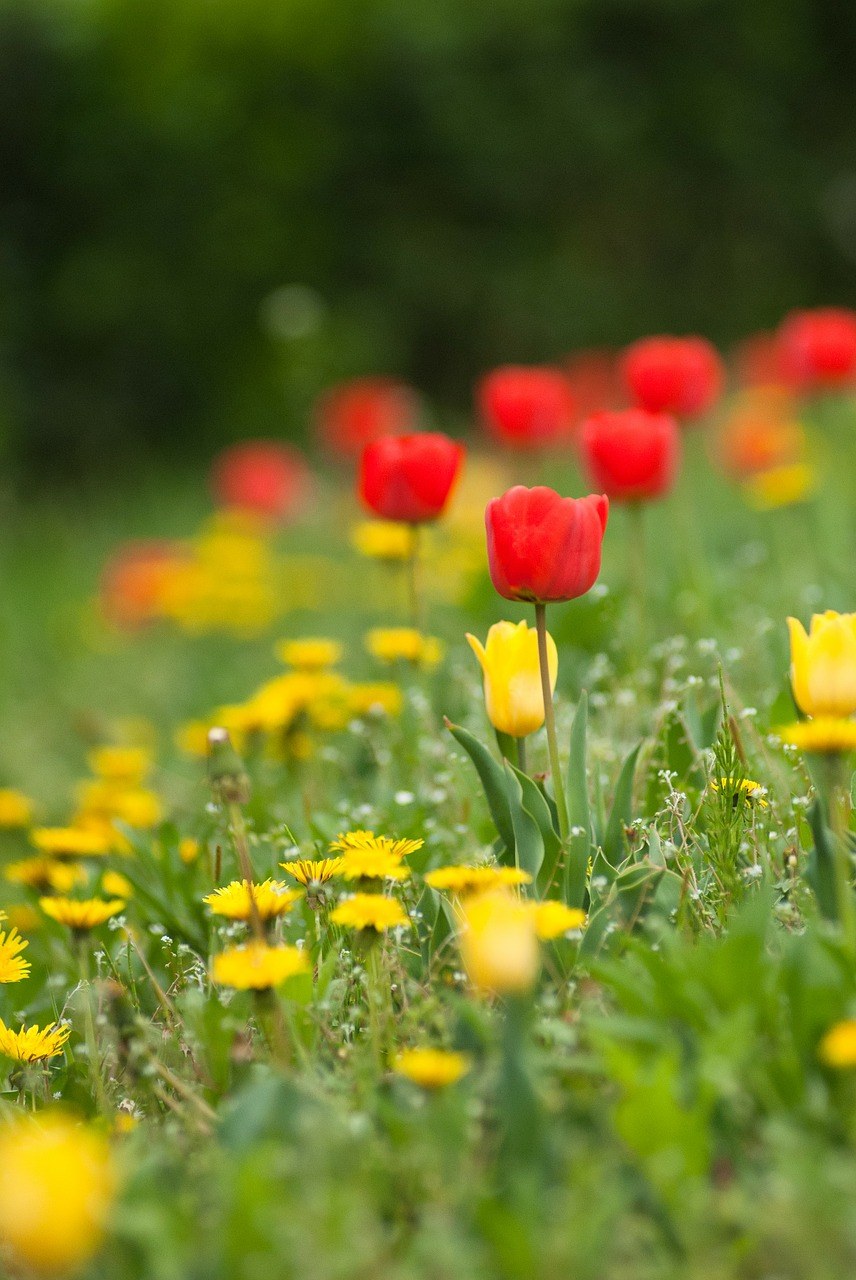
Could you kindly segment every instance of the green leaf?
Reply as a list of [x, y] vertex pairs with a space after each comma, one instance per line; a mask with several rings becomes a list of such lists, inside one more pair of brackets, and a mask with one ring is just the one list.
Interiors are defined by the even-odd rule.
[[544, 860], [545, 852], [544, 842], [537, 821], [524, 805], [523, 790], [520, 779], [524, 776], [506, 761], [505, 768], [508, 780], [508, 790], [510, 813], [514, 834], [517, 866], [531, 875], [534, 881]]
[[499, 860], [506, 865], [515, 865], [515, 835], [510, 812], [507, 788], [507, 775], [502, 765], [494, 758], [486, 747], [464, 728], [447, 721], [446, 726], [473, 761], [483, 786], [489, 810], [497, 830], [505, 846], [504, 854]]
[[511, 764], [510, 767], [521, 789], [524, 811], [534, 820], [539, 830], [543, 846], [543, 859], [538, 874], [537, 885], [539, 896], [543, 895], [553, 882], [561, 850], [561, 843], [553, 810], [544, 794], [534, 781]]
[[603, 847], [605, 856], [614, 865], [618, 865], [623, 858], [624, 850], [624, 830], [632, 821], [632, 805], [635, 770], [641, 746], [641, 741], [630, 753], [623, 764], [617, 783], [609, 818], [604, 836]]
[[807, 865], [805, 875], [815, 894], [822, 915], [829, 920], [838, 920], [838, 913], [835, 874], [835, 853], [831, 842], [832, 834], [826, 826], [824, 819], [823, 806], [820, 800], [816, 799], [808, 811], [808, 820], [813, 834], [814, 846]]

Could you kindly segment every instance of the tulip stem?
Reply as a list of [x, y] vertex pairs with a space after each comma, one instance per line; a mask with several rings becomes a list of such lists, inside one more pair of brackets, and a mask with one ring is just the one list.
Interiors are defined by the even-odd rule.
[[567, 842], [569, 831], [569, 824], [559, 757], [548, 657], [546, 619], [546, 605], [540, 602], [535, 604], [536, 626], [545, 722], [554, 795], [559, 825], [559, 832], [563, 845]]
[[527, 771], [526, 746], [526, 741], [524, 737], [516, 738], [517, 762], [518, 768], [520, 772], [525, 774]]
[[849, 776], [844, 756], [837, 752], [829, 757], [828, 797], [831, 823], [835, 840], [834, 859], [835, 885], [839, 922], [846, 945], [851, 954], [856, 954], [856, 919], [852, 883], [852, 865], [850, 849], [850, 799]]

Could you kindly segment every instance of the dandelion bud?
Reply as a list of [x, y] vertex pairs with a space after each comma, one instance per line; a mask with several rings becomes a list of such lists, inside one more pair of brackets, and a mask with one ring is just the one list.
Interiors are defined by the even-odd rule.
[[223, 803], [245, 805], [250, 797], [250, 781], [241, 759], [233, 747], [227, 729], [220, 727], [213, 727], [208, 734], [208, 774], [215, 797]]

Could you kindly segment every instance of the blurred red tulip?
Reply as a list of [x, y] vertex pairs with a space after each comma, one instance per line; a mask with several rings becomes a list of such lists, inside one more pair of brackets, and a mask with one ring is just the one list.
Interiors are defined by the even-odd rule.
[[506, 599], [543, 603], [571, 600], [586, 593], [595, 582], [600, 569], [602, 541], [608, 518], [609, 500], [605, 495], [591, 495], [578, 499], [563, 497], [550, 488], [515, 486], [488, 504], [485, 514], [489, 568], [494, 587]]
[[483, 376], [477, 388], [477, 403], [482, 420], [490, 434], [507, 445], [520, 449], [540, 448], [568, 434], [573, 427], [576, 409], [568, 380], [560, 370], [545, 366], [502, 366]]
[[385, 436], [367, 445], [363, 452], [360, 465], [359, 490], [362, 500], [371, 511], [385, 519], [414, 524], [435, 520], [442, 514], [460, 470], [465, 452], [463, 446], [440, 432], [397, 436]]
[[733, 354], [734, 371], [739, 386], [750, 388], [786, 386], [793, 380], [788, 375], [784, 364], [781, 345], [778, 334], [774, 332], [760, 332], [748, 336], [735, 346]]
[[582, 425], [579, 439], [582, 458], [592, 484], [606, 493], [611, 500], [622, 501], [650, 500], [668, 492], [674, 482], [680, 457], [680, 440], [677, 422], [670, 414], [650, 413], [642, 408], [599, 412], [588, 418]]
[[294, 515], [306, 496], [310, 481], [309, 468], [302, 454], [292, 446], [274, 441], [249, 441], [232, 446], [220, 454], [213, 464], [211, 482], [215, 498], [219, 505], [250, 511], [268, 518], [282, 520]]
[[691, 418], [701, 415], [714, 404], [721, 392], [724, 380], [722, 361], [712, 344], [700, 337], [678, 337], [658, 336], [639, 340], [625, 350], [621, 363], [621, 371], [625, 384], [637, 404], [652, 412], [666, 411], [680, 418]]
[[840, 386], [856, 380], [856, 312], [841, 308], [820, 308], [790, 314], [781, 325], [778, 334], [784, 372], [796, 385], [809, 389]]
[[164, 540], [141, 540], [128, 543], [118, 548], [102, 570], [98, 596], [105, 619], [118, 628], [132, 630], [152, 622], [161, 615], [166, 588], [174, 573], [186, 563], [187, 555], [181, 545]]
[[329, 390], [320, 397], [315, 409], [315, 425], [319, 440], [331, 453], [357, 459], [365, 445], [382, 436], [406, 434], [416, 430], [420, 413], [419, 401], [415, 392], [407, 385], [386, 377], [368, 377], [351, 380]]
[[577, 352], [568, 357], [564, 365], [564, 371], [575, 402], [578, 422], [601, 410], [621, 408], [626, 402], [618, 374], [616, 353], [608, 349], [594, 348]]

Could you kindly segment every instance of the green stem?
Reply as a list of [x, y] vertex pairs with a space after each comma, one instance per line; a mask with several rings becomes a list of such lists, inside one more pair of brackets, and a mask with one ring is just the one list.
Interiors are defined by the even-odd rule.
[[256, 902], [254, 887], [254, 873], [250, 858], [246, 826], [242, 809], [237, 802], [231, 801], [228, 806], [228, 818], [237, 854], [242, 877], [247, 884], [248, 890], [250, 921], [254, 935], [259, 942], [265, 942], [265, 933]]
[[546, 607], [544, 603], [535, 603], [536, 624], [540, 670], [548, 747], [554, 794], [559, 822], [559, 831], [562, 843], [566, 845], [569, 834], [569, 823], [559, 757], [547, 648]]
[[526, 774], [527, 770], [526, 741], [525, 737], [516, 738], [517, 756], [517, 762], [520, 772]]

